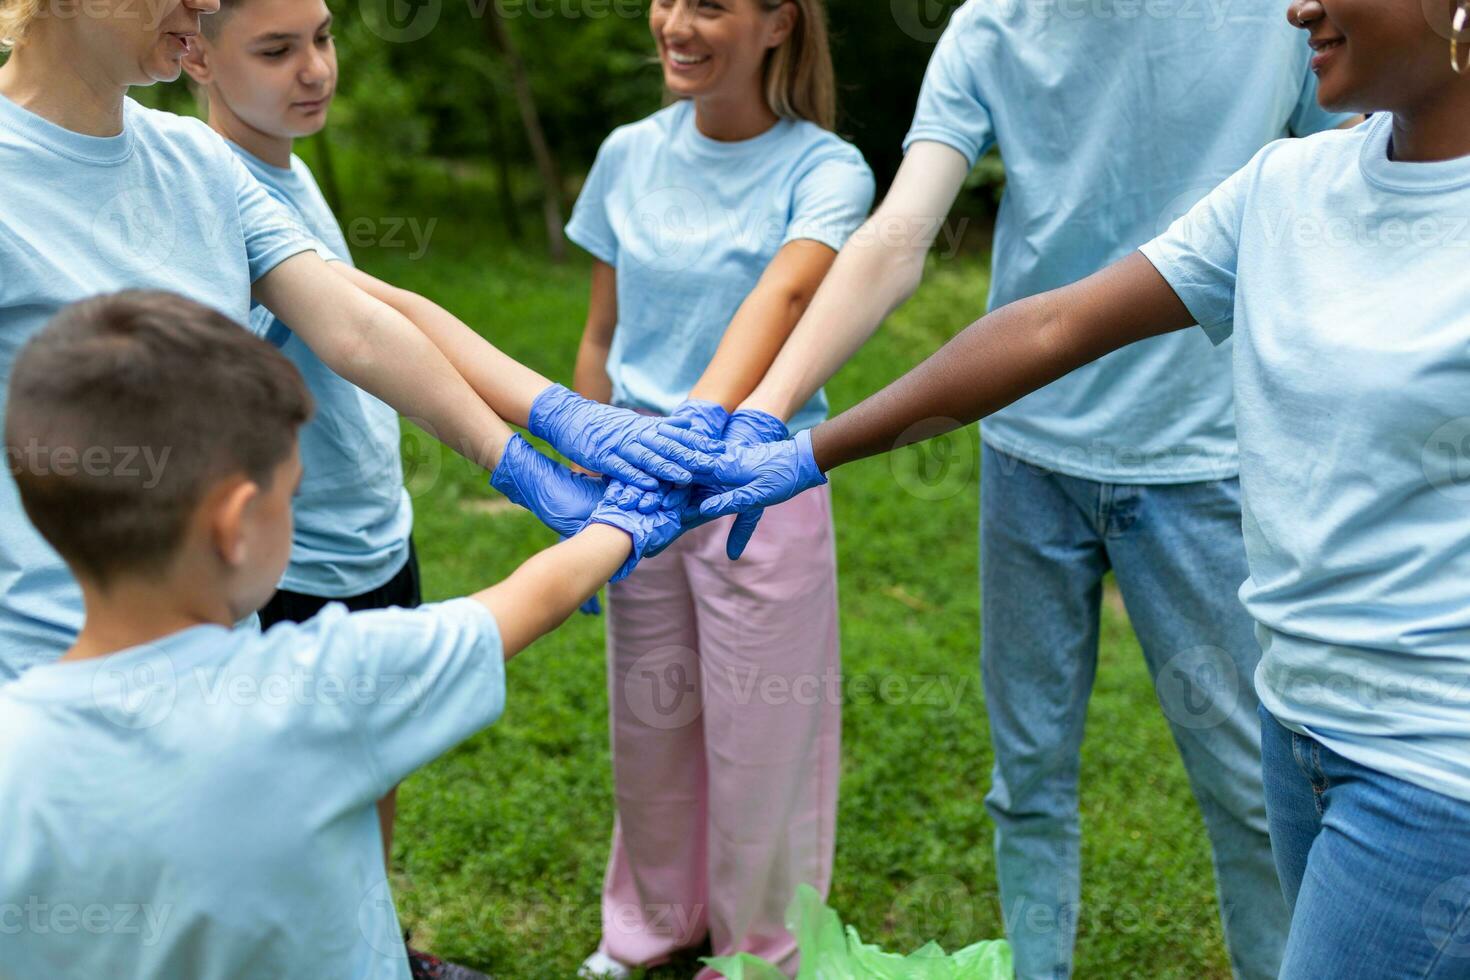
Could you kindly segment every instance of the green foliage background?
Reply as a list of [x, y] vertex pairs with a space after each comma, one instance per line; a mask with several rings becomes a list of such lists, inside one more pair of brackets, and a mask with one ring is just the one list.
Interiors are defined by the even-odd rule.
[[[571, 202], [602, 141], [614, 127], [645, 117], [663, 104], [662, 82], [647, 24], [648, 0], [330, 0], [343, 75], [328, 135], [333, 145], [372, 161], [372, 167], [343, 181], [377, 199], [413, 196], [426, 158], [463, 167], [494, 166], [503, 160], [512, 177], [508, 200], [532, 214], [541, 192], [515, 102], [507, 62], [492, 42], [488, 17], [498, 8], [525, 63], [546, 134], [564, 177], [563, 196]], [[882, 190], [896, 172], [924, 73], [942, 26], [961, 0], [827, 0], [840, 93], [839, 132], [856, 143], [872, 165]], [[427, 4], [436, 12], [433, 29], [415, 41], [385, 42], [382, 27], [389, 4]], [[989, 219], [1004, 174], [994, 154], [981, 163], [956, 214]], [[176, 111], [194, 111], [192, 97], [183, 82], [134, 93], [146, 102]]]

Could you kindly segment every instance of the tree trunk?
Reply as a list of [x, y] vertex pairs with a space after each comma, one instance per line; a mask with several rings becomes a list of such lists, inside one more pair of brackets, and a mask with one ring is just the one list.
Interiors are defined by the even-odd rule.
[[332, 152], [325, 128], [313, 136], [313, 145], [316, 151], [317, 165], [315, 172], [319, 178], [326, 198], [333, 213], [340, 221], [343, 217], [343, 200], [335, 168]]
[[496, 4], [490, 3], [485, 19], [491, 42], [505, 57], [522, 122], [543, 187], [543, 209], [551, 261], [560, 265], [566, 258], [566, 247], [563, 226], [560, 172], [545, 136], [527, 71], [509, 30]]
[[518, 244], [524, 240], [520, 214], [515, 202], [512, 181], [512, 167], [501, 100], [498, 94], [492, 98], [487, 110], [491, 126], [490, 141], [496, 169], [498, 188], [498, 202], [507, 231], [512, 242]]

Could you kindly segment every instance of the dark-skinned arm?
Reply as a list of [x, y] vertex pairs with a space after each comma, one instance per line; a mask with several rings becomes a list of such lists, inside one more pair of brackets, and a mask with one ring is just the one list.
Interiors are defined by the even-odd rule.
[[948, 432], [982, 418], [1086, 364], [1128, 344], [1190, 326], [1194, 317], [1148, 259], [1138, 252], [1076, 284], [1010, 304], [974, 323], [913, 370], [856, 406], [812, 430], [812, 450], [818, 468], [824, 472], [851, 461], [877, 455]]

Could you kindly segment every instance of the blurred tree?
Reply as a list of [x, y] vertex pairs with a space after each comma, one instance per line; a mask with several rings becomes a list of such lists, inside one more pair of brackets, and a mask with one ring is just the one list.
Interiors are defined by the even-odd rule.
[[[325, 142], [314, 141], [306, 148], [319, 165], [325, 159], [347, 201], [392, 202], [412, 193], [427, 176], [483, 175], [484, 203], [518, 241], [523, 233], [521, 217], [535, 207], [542, 213], [553, 252], [560, 234], [565, 201], [574, 196], [602, 141], [615, 128], [657, 111], [665, 96], [647, 24], [647, 0], [328, 0], [337, 18], [336, 32], [342, 69], [338, 103]], [[964, 0], [827, 0], [840, 97], [839, 131], [864, 151], [884, 191], [898, 167], [925, 69], [948, 18]], [[975, 171], [960, 207], [960, 214], [991, 216], [1004, 175], [998, 157], [990, 157]], [[189, 112], [193, 103], [180, 86], [137, 91], [149, 104]]]
[[543, 207], [550, 256], [553, 262], [560, 264], [566, 260], [566, 242], [563, 230], [563, 203], [560, 170], [547, 142], [531, 81], [514, 38], [498, 6], [494, 4], [484, 19], [489, 39], [504, 60], [509, 72], [521, 121], [542, 183]]
[[862, 149], [876, 175], [880, 189], [886, 189], [902, 160], [902, 141], [909, 128], [928, 61], [950, 15], [964, 0], [828, 0], [833, 52], [841, 96], [840, 130]]

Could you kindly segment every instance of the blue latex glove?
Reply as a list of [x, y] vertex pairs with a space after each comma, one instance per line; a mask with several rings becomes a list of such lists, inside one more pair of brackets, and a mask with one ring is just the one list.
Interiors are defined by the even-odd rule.
[[490, 479], [490, 484], [516, 504], [529, 510], [550, 528], [565, 537], [575, 535], [583, 528], [604, 497], [607, 481], [575, 473], [537, 452], [523, 437], [516, 435], [509, 442], [499, 464]]
[[548, 441], [561, 453], [586, 468], [648, 491], [658, 491], [660, 480], [679, 485], [689, 484], [695, 472], [706, 472], [723, 446], [691, 430], [689, 419], [671, 420], [648, 416], [586, 399], [557, 384], [542, 391], [533, 402], [528, 428], [535, 435]]
[[644, 492], [613, 480], [588, 522], [611, 525], [627, 533], [633, 539], [633, 550], [628, 560], [611, 580], [613, 584], [627, 577], [643, 558], [655, 556], [673, 543], [683, 532], [681, 514], [688, 500], [690, 490], [682, 489], [670, 493], [665, 499], [666, 506], [651, 514], [645, 514], [625, 506], [628, 495], [640, 495]]
[[[789, 429], [780, 419], [768, 413], [750, 409], [739, 409], [731, 415], [722, 436], [728, 446], [743, 446], [748, 447], [780, 442], [790, 439]], [[738, 561], [748, 545], [764, 513], [764, 507], [737, 515], [727, 540], [727, 557], [732, 561]]]
[[729, 514], [750, 511], [784, 502], [811, 488], [827, 484], [827, 480], [816, 465], [812, 452], [810, 430], [799, 433], [793, 440], [750, 447], [736, 447], [720, 458], [709, 478], [722, 491], [699, 504], [699, 513], [706, 518], [715, 518]]
[[[686, 419], [690, 422], [690, 431], [714, 441], [719, 441], [731, 415], [717, 402], [691, 399], [678, 406], [670, 416], [671, 420]], [[665, 482], [658, 491], [645, 491], [641, 496], [628, 494], [619, 496], [619, 503], [626, 509], [635, 510], [645, 514], [651, 514], [664, 507], [665, 497], [677, 488]]]
[[728, 423], [732, 416], [722, 405], [707, 400], [689, 399], [676, 408], [670, 416], [671, 419], [686, 418], [690, 420], [693, 431], [711, 440], [721, 440]]

